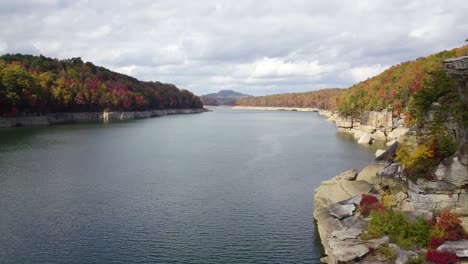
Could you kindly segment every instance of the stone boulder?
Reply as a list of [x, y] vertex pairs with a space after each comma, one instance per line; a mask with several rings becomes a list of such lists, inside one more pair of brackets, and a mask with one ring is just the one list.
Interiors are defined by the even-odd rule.
[[468, 184], [468, 166], [460, 162], [459, 157], [454, 155], [450, 160], [440, 163], [435, 173], [437, 179], [446, 181], [460, 187], [464, 186]]
[[396, 155], [396, 151], [398, 150], [400, 144], [398, 143], [400, 142], [396, 142], [391, 146], [383, 153], [376, 158], [376, 161], [393, 161]]
[[340, 219], [351, 216], [353, 215], [356, 209], [356, 206], [353, 204], [344, 204], [336, 203], [329, 206], [328, 205], [328, 209], [331, 215], [338, 219]]
[[396, 140], [403, 136], [407, 134], [409, 130], [409, 128], [403, 127], [398, 127], [396, 128], [390, 132], [387, 133], [387, 138], [390, 140]]
[[362, 134], [359, 139], [358, 142], [360, 144], [370, 144], [372, 141], [371, 135], [367, 133], [362, 133]]
[[377, 149], [375, 153], [375, 157], [378, 157], [386, 151], [383, 149]]
[[468, 257], [468, 240], [464, 239], [466, 240], [451, 241], [447, 241], [437, 248], [438, 251], [447, 251], [455, 253], [457, 257], [464, 258]]
[[375, 140], [382, 141], [386, 141], [387, 139], [387, 138], [384, 132], [378, 130], [376, 131], [375, 132], [371, 134], [371, 138]]
[[392, 140], [388, 142], [385, 144], [389, 147], [393, 145], [395, 143], [399, 141], [396, 140]]

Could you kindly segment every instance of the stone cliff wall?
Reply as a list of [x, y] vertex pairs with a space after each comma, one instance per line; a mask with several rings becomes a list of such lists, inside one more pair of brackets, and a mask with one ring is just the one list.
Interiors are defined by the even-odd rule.
[[45, 115], [33, 116], [4, 117], [0, 117], [0, 128], [20, 126], [34, 126], [49, 125], [65, 123], [70, 123], [91, 121], [110, 120], [124, 120], [144, 118], [176, 114], [185, 114], [200, 113], [206, 111], [205, 109], [166, 109], [164, 110], [138, 111], [132, 112], [89, 112], [67, 113], [53, 113]]
[[[468, 231], [468, 133], [466, 127], [455, 126], [457, 139], [460, 144], [457, 152], [451, 157], [446, 159], [440, 164], [435, 172], [436, 179], [430, 181], [422, 178], [413, 181], [406, 179], [402, 172], [403, 167], [392, 159], [378, 159], [357, 175], [355, 171], [348, 171], [322, 183], [315, 191], [315, 203], [314, 216], [317, 221], [317, 226], [327, 257], [323, 260], [329, 263], [376, 263], [365, 248], [376, 241], [362, 241], [358, 235], [363, 232], [363, 224], [355, 214], [360, 195], [372, 192], [376, 195], [382, 194], [382, 190], [389, 186], [398, 186], [401, 191], [394, 195], [395, 199], [394, 209], [415, 216], [433, 217], [433, 212], [447, 208], [451, 209], [460, 215], [462, 219], [462, 226]], [[386, 144], [394, 146], [380, 156], [391, 157], [387, 152], [396, 150], [399, 145], [392, 145], [409, 131], [404, 126], [404, 117], [393, 118], [391, 112], [387, 111], [364, 113], [360, 120], [340, 116], [335, 113], [328, 111], [320, 114], [328, 116], [330, 121], [335, 121], [339, 131], [353, 134], [359, 143], [370, 143], [374, 140], [380, 140], [393, 141]], [[444, 61], [446, 73], [458, 80], [459, 85], [458, 89], [460, 97], [467, 106], [468, 112], [468, 56]], [[467, 245], [468, 240], [463, 240], [446, 242], [436, 250], [448, 250], [454, 252], [459, 257], [464, 258], [468, 257]], [[404, 257], [415, 253], [398, 249], [398, 258], [395, 263], [407, 263], [408, 257], [403, 261]], [[386, 241], [377, 241], [378, 244]]]
[[340, 115], [336, 112], [328, 111], [319, 111], [319, 114], [328, 117], [328, 120], [336, 123], [337, 131], [351, 134], [358, 143], [363, 144], [369, 144], [375, 141], [388, 142], [388, 145], [392, 145], [394, 141], [403, 136], [410, 130], [405, 127], [404, 119], [404, 115], [394, 118], [391, 111], [384, 110], [382, 111], [371, 111], [363, 113], [360, 119]]

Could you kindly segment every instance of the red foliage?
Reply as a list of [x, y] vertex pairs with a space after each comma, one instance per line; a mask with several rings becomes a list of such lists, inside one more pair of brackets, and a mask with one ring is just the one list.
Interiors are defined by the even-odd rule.
[[446, 239], [441, 237], [432, 237], [428, 245], [430, 249], [435, 249], [437, 248], [446, 241]]
[[428, 260], [438, 264], [449, 264], [456, 263], [458, 259], [455, 253], [444, 251], [428, 250], [426, 254], [427, 261]]
[[421, 82], [418, 80], [414, 81], [410, 86], [410, 92], [413, 93], [420, 89], [422, 86]]
[[465, 233], [462, 226], [460, 225], [456, 225], [447, 230], [446, 239], [454, 241], [462, 239], [465, 237]]
[[452, 212], [448, 209], [444, 209], [446, 210], [439, 211], [436, 215], [437, 222], [436, 225], [445, 230], [446, 234], [445, 239], [448, 240], [454, 240], [452, 241], [463, 239], [466, 235], [466, 233], [461, 225], [461, 220], [456, 213]]
[[362, 206], [366, 204], [371, 204], [377, 202], [379, 202], [377, 198], [378, 197], [376, 197], [372, 195], [362, 194], [362, 198], [360, 204], [360, 206]]
[[374, 253], [375, 249], [373, 247], [369, 246], [368, 248], [369, 254], [370, 254]]
[[360, 203], [360, 211], [361, 215], [366, 217], [367, 216], [369, 215], [371, 211], [376, 210], [380, 211], [384, 209], [383, 205], [380, 202], [376, 197], [372, 195], [362, 194], [362, 199]]
[[437, 218], [437, 223], [440, 227], [444, 229], [448, 229], [461, 224], [461, 220], [455, 212], [451, 212], [448, 208], [438, 212], [436, 216]]

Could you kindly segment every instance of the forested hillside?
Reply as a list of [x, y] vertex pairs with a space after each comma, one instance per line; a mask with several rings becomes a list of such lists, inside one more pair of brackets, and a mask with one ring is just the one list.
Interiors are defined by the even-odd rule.
[[18, 54], [12, 55], [8, 54], [0, 57], [0, 115], [7, 116], [14, 116], [20, 114], [58, 112], [80, 112], [109, 110], [128, 111], [164, 109], [199, 108], [203, 107], [201, 100], [189, 91], [182, 89], [178, 89], [175, 85], [156, 82], [143, 82], [129, 76], [111, 71], [105, 68], [96, 66], [89, 62], [84, 63], [79, 57], [66, 60], [60, 60], [39, 56], [24, 55]]
[[341, 89], [324, 89], [322, 90], [309, 92], [299, 93], [295, 93], [277, 94], [273, 95], [243, 98], [237, 101], [236, 105], [242, 106], [277, 107], [312, 107], [326, 109], [333, 109], [337, 107], [337, 103], [338, 97], [343, 90]]
[[[468, 45], [448, 51], [444, 51], [427, 57], [423, 57], [391, 67], [379, 75], [354, 85], [347, 89], [327, 89], [303, 93], [281, 94], [240, 99], [237, 104], [243, 106], [273, 106], [296, 107], [317, 107], [332, 110], [337, 109], [344, 115], [360, 116], [363, 111], [391, 109], [395, 115], [405, 113], [407, 118], [417, 122], [434, 101], [451, 108], [445, 112], [450, 113], [464, 112], [456, 109], [463, 107], [459, 103], [454, 81], [445, 74], [443, 67], [443, 61], [447, 59], [462, 56], [468, 54]], [[462, 116], [457, 118], [462, 119], [467, 117]]]
[[344, 114], [351, 115], [360, 115], [363, 111], [387, 109], [392, 109], [395, 114], [402, 112], [409, 112], [413, 111], [416, 104], [422, 104], [421, 100], [425, 100], [430, 103], [447, 93], [449, 86], [453, 86], [452, 80], [447, 77], [443, 68], [443, 61], [447, 59], [462, 56], [468, 54], [468, 45], [448, 51], [444, 51], [427, 57], [422, 57], [412, 61], [406, 62], [393, 66], [382, 73], [372, 78], [354, 85], [341, 94], [338, 101], [338, 110]]

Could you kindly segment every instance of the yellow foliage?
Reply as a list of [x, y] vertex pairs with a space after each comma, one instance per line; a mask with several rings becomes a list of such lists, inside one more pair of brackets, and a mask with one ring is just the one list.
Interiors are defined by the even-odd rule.
[[385, 208], [390, 208], [395, 206], [396, 204], [394, 195], [387, 193], [383, 194], [383, 195], [381, 199], [382, 203], [383, 204]]

